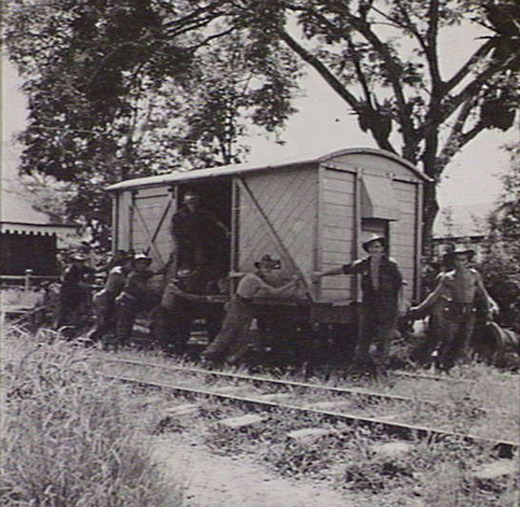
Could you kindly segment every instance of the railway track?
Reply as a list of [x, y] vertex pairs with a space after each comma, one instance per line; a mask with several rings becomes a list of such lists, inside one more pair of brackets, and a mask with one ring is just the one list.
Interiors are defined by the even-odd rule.
[[[400, 371], [391, 372], [391, 376], [414, 379], [420, 379], [429, 380], [437, 382], [448, 382], [464, 384], [471, 385], [476, 385], [477, 381], [469, 379], [460, 378], [456, 378], [451, 376], [443, 376], [430, 374], [420, 373], [422, 374], [407, 372]], [[520, 381], [520, 375], [516, 374], [512, 374], [512, 377], [519, 381]]]
[[[520, 444], [512, 439], [502, 438], [492, 438], [469, 431], [462, 432], [413, 421], [414, 410], [421, 404], [431, 405], [439, 402], [435, 400], [420, 400], [400, 395], [377, 392], [357, 387], [340, 387], [281, 379], [276, 379], [183, 366], [171, 365], [128, 359], [105, 357], [96, 357], [97, 373], [113, 380], [153, 387], [187, 397], [195, 397], [230, 403], [250, 411], [281, 411], [293, 413], [299, 417], [316, 417], [329, 422], [342, 422], [351, 425], [374, 428], [387, 434], [409, 439], [414, 438], [456, 438], [468, 443], [475, 443], [496, 449], [502, 457], [512, 457]], [[478, 407], [479, 414], [500, 412], [492, 409]], [[217, 385], [219, 381], [229, 384], [223, 388]], [[320, 402], [328, 396], [334, 401]], [[505, 417], [514, 417], [513, 414], [501, 413]], [[234, 384], [231, 393], [229, 383]], [[131, 368], [131, 374], [124, 372]], [[207, 383], [214, 383], [207, 389]]]
[[[123, 364], [163, 369], [167, 371], [186, 373], [192, 375], [200, 375], [233, 381], [241, 381], [254, 384], [290, 389], [315, 391], [338, 395], [353, 396], [373, 401], [388, 401], [412, 404], [417, 403], [418, 400], [408, 396], [376, 392], [356, 387], [339, 387], [328, 385], [277, 379], [211, 370], [202, 368], [160, 364], [151, 362], [117, 358], [105, 358], [104, 361]], [[429, 375], [418, 375], [396, 371], [395, 375], [407, 378], [417, 378], [440, 381], [450, 381], [467, 383], [473, 385], [474, 381], [462, 379], [451, 379]], [[513, 417], [517, 414], [502, 411], [488, 407], [478, 407], [481, 412], [499, 414]], [[437, 400], [421, 398], [419, 402], [427, 404], [438, 404]]]

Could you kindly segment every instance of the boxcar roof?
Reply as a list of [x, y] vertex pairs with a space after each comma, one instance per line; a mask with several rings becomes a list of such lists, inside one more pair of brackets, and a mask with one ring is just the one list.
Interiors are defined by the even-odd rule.
[[233, 164], [197, 170], [179, 171], [174, 171], [170, 173], [127, 180], [107, 187], [107, 191], [116, 191], [125, 189], [167, 184], [185, 181], [227, 176], [249, 172], [269, 170], [274, 170], [283, 167], [292, 167], [300, 165], [324, 163], [337, 157], [352, 154], [370, 154], [390, 159], [403, 165], [420, 178], [425, 181], [430, 181], [430, 178], [420, 171], [408, 161], [397, 155], [387, 151], [373, 148], [349, 148], [318, 156], [305, 158], [300, 156], [276, 161], [271, 163], [258, 164], [252, 163]]

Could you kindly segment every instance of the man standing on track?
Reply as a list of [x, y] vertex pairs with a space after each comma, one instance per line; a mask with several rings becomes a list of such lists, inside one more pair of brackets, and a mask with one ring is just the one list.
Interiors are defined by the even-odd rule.
[[[403, 279], [397, 263], [386, 254], [386, 239], [382, 235], [374, 234], [361, 245], [369, 255], [348, 264], [322, 272], [314, 273], [312, 277], [313, 282], [319, 281], [322, 277], [346, 274], [362, 274], [362, 279], [361, 283], [363, 295], [361, 311], [360, 334], [355, 353], [354, 361], [357, 367], [366, 367], [374, 364], [377, 372], [384, 372], [385, 364], [387, 362], [390, 342], [395, 334], [395, 328], [398, 316], [398, 307], [399, 293], [402, 289]], [[376, 345], [376, 353], [371, 356], [370, 349], [373, 340]]]
[[412, 319], [435, 306], [436, 325], [437, 329], [436, 334], [440, 339], [439, 352], [436, 365], [440, 370], [449, 371], [454, 365], [458, 358], [466, 358], [468, 343], [472, 335], [475, 323], [477, 298], [481, 297], [486, 306], [489, 316], [499, 311], [498, 305], [491, 297], [484, 286], [480, 273], [474, 269], [469, 267], [469, 262], [473, 259], [475, 252], [470, 249], [454, 250], [444, 256], [444, 264], [453, 268], [440, 275], [437, 286], [434, 291], [430, 293], [422, 303], [410, 309], [408, 316]]

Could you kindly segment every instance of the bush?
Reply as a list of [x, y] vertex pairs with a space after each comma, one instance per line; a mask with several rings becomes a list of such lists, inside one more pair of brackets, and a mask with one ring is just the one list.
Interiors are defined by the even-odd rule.
[[127, 408], [127, 392], [120, 387], [100, 379], [89, 372], [81, 352], [71, 352], [57, 344], [40, 346], [2, 366], [5, 391], [3, 404], [1, 473], [0, 478], [0, 504], [7, 506], [37, 505], [42, 506], [85, 507], [180, 506], [179, 494], [167, 488], [156, 465], [152, 462], [143, 446], [136, 444], [136, 427], [129, 424], [136, 419]]
[[486, 256], [480, 267], [486, 287], [489, 292], [499, 305], [501, 310], [500, 317], [500, 324], [506, 327], [511, 327], [515, 332], [520, 332], [520, 267], [518, 261], [518, 252], [512, 251], [519, 249], [514, 245], [507, 249], [499, 244], [494, 246], [490, 246], [489, 252]]

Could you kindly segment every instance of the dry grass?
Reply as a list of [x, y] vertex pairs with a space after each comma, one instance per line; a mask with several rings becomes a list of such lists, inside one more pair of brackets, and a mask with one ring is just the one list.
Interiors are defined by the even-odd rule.
[[135, 423], [136, 415], [130, 412], [127, 391], [116, 385], [101, 381], [90, 373], [86, 365], [84, 352], [71, 350], [62, 343], [31, 345], [30, 338], [8, 332], [2, 334], [2, 375], [3, 379], [1, 443], [2, 447], [0, 485], [0, 504], [7, 506], [57, 506], [105, 507], [182, 506], [179, 490], [164, 483], [160, 471], [150, 458], [143, 439], [137, 439]]
[[22, 307], [31, 308], [42, 298], [41, 293], [35, 290], [28, 290], [26, 291], [19, 288], [14, 288], [10, 289], [0, 289], [0, 307]]
[[[227, 455], [248, 455], [279, 473], [293, 477], [317, 479], [361, 497], [371, 494], [371, 505], [405, 505], [403, 498], [416, 498], [419, 505], [438, 505], [442, 507], [516, 507], [518, 498], [516, 477], [505, 477], [488, 484], [478, 484], [472, 474], [476, 467], [497, 458], [491, 449], [468, 445], [457, 439], [437, 441], [411, 441], [411, 452], [401, 456], [387, 457], [373, 452], [373, 444], [389, 438], [369, 430], [334, 425], [330, 436], [309, 444], [302, 444], [287, 439], [287, 432], [298, 428], [324, 426], [319, 418], [297, 419], [285, 413], [272, 413], [266, 422], [239, 432], [230, 431], [214, 423], [222, 418], [240, 415], [240, 410], [199, 400], [202, 414], [189, 421], [176, 421], [164, 431], [197, 435], [215, 452]], [[134, 417], [125, 399], [127, 393], [105, 383], [101, 385], [89, 375], [81, 354], [62, 354], [58, 344], [35, 349], [28, 356], [24, 350], [16, 354], [20, 342], [13, 341], [9, 365], [10, 393], [16, 385], [23, 388], [9, 399], [10, 409], [17, 408], [20, 420], [27, 424], [27, 415], [36, 426], [21, 440], [25, 447], [33, 440], [37, 443], [16, 461], [38, 478], [44, 470], [51, 468], [55, 486], [50, 490], [54, 496], [63, 477], [85, 483], [88, 494], [92, 496], [91, 483], [95, 482], [103, 501], [96, 504], [87, 494], [83, 502], [58, 503], [45, 490], [46, 484], [36, 484], [44, 505], [176, 505], [160, 500], [162, 493], [151, 491], [159, 482], [157, 471], [146, 461], [142, 466], [142, 449], [136, 448], [126, 421]], [[451, 421], [452, 429], [467, 433], [479, 422], [477, 408], [485, 404], [499, 410], [511, 409], [519, 390], [515, 378], [483, 365], [454, 368], [451, 377], [476, 381], [472, 383], [436, 382], [412, 380], [385, 380], [382, 385], [366, 385], [419, 398], [423, 396], [439, 401], [439, 405], [417, 403], [414, 412], [432, 424], [443, 414], [442, 421]], [[250, 390], [236, 382], [192, 377], [184, 383], [248, 394]], [[52, 392], [56, 399], [51, 413], [35, 406], [42, 401], [33, 391]], [[155, 371], [156, 379], [174, 382], [178, 376], [171, 372]], [[80, 384], [73, 388], [68, 385], [78, 382], [77, 375], [69, 377], [72, 364], [84, 371]], [[88, 459], [93, 452], [86, 441], [101, 453], [84, 467], [78, 456]], [[75, 443], [76, 453], [60, 448], [56, 439]], [[25, 476], [15, 470], [12, 481], [19, 487]], [[149, 352], [148, 359], [160, 363], [172, 362]], [[44, 453], [35, 464], [28, 464], [31, 454]], [[498, 415], [491, 415], [490, 426], [500, 427]], [[117, 356], [135, 358], [136, 352], [122, 351]], [[296, 390], [288, 390], [289, 399], [303, 396]], [[138, 372], [140, 368], [124, 367], [126, 372]], [[48, 429], [61, 425], [56, 435]], [[42, 434], [48, 434], [47, 442], [41, 443]], [[100, 397], [107, 401], [109, 408], [99, 402]], [[26, 401], [30, 410], [21, 414]], [[448, 403], [444, 413], [440, 407], [440, 403]], [[111, 503], [116, 497], [125, 499], [119, 503]], [[320, 397], [320, 401], [331, 401], [335, 398]], [[30, 505], [26, 503], [4, 503], [8, 505]], [[17, 436], [22, 425], [13, 429]], [[34, 390], [23, 393], [26, 386]], [[128, 482], [136, 487], [129, 491]], [[2, 478], [0, 496], [4, 492]], [[140, 495], [151, 495], [149, 500]], [[113, 493], [118, 487], [122, 492]], [[305, 402], [317, 400], [305, 398]]]

